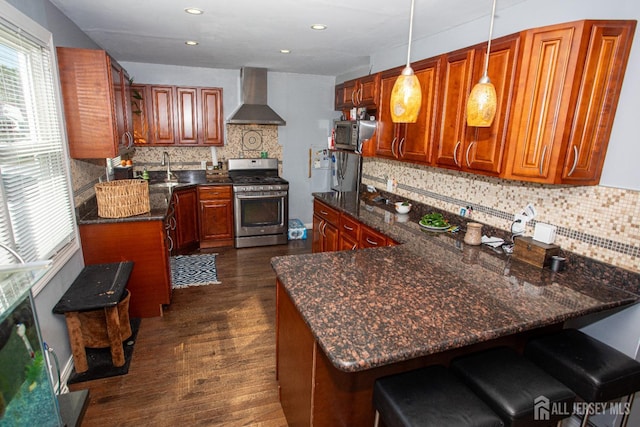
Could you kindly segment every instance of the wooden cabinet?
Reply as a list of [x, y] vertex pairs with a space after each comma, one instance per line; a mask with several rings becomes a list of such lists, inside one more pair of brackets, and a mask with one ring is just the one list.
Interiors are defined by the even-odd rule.
[[382, 247], [387, 245], [387, 240], [386, 236], [371, 228], [361, 223], [360, 232], [359, 247], [361, 248]]
[[[177, 146], [220, 146], [224, 145], [223, 134], [222, 88], [145, 85], [133, 85], [133, 99], [134, 109], [139, 106], [140, 116], [135, 122], [135, 135], [141, 135], [134, 140], [138, 145]], [[150, 135], [146, 139], [143, 135]]]
[[130, 94], [132, 110], [133, 124], [133, 139], [135, 145], [146, 145], [150, 144], [149, 120], [150, 114], [150, 100], [151, 98], [149, 92], [150, 87], [148, 85], [132, 84], [130, 88]]
[[[335, 91], [336, 97], [336, 109], [340, 110], [355, 107], [367, 107], [375, 110], [378, 102], [379, 74], [375, 74], [344, 82], [339, 88], [337, 86]], [[342, 98], [338, 99], [339, 95]]]
[[437, 113], [438, 109], [437, 96], [439, 91], [440, 67], [441, 58], [438, 57], [413, 64], [415, 74], [420, 82], [422, 93], [422, 102], [419, 115], [416, 123], [392, 123], [390, 109], [390, 99], [393, 86], [403, 67], [399, 67], [381, 75], [380, 88], [380, 103], [378, 111], [378, 121], [376, 155], [417, 163], [430, 163], [432, 147], [435, 137]]
[[342, 83], [335, 86], [335, 92], [334, 97], [335, 109], [336, 111], [340, 111], [346, 109], [344, 93], [344, 83]]
[[543, 183], [597, 184], [599, 180], [636, 23], [632, 21], [579, 21], [530, 30], [525, 32], [520, 64], [521, 68], [513, 117], [509, 131], [510, 143], [504, 177]]
[[354, 250], [359, 247], [360, 225], [359, 221], [356, 220], [345, 214], [341, 214], [339, 224], [340, 227], [339, 236], [338, 250]]
[[199, 231], [200, 247], [205, 248], [229, 246], [233, 246], [234, 231], [233, 224], [233, 201], [232, 186], [198, 186], [198, 201]]
[[129, 77], [124, 69], [103, 50], [98, 50], [58, 47], [57, 52], [62, 98], [64, 106], [70, 157], [79, 159], [90, 158], [112, 158], [124, 153], [133, 146], [133, 121], [128, 87]]
[[131, 317], [154, 317], [162, 315], [162, 306], [170, 303], [171, 295], [171, 287], [168, 239], [164, 221], [130, 221], [80, 225], [79, 230], [85, 264], [111, 263], [126, 260], [135, 262], [126, 288], [131, 292], [129, 311]]
[[340, 212], [317, 200], [314, 200], [313, 230], [312, 237], [312, 252], [319, 252], [334, 251], [338, 250], [338, 238], [339, 234], [338, 229]]
[[191, 251], [198, 246], [199, 238], [199, 227], [197, 205], [197, 191], [195, 186], [191, 188], [175, 190], [172, 197], [172, 207], [175, 219], [175, 235], [174, 242], [175, 253], [179, 254]]

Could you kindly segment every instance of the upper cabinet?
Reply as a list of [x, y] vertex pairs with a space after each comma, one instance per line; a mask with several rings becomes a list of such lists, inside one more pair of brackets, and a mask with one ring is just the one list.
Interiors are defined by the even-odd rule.
[[442, 105], [439, 123], [439, 130], [434, 163], [442, 167], [498, 176], [502, 171], [502, 161], [506, 143], [506, 131], [509, 119], [510, 106], [514, 96], [517, 59], [520, 40], [520, 34], [493, 40], [489, 57], [488, 74], [496, 90], [497, 100], [496, 114], [492, 126], [484, 128], [466, 126], [466, 102], [473, 86], [483, 75], [487, 43], [445, 55], [442, 83]]
[[393, 123], [391, 119], [390, 106], [391, 91], [403, 67], [399, 67], [382, 74], [380, 81], [380, 100], [377, 119], [378, 119], [376, 154], [378, 156], [419, 163], [430, 163], [432, 147], [435, 140], [436, 130], [435, 126], [438, 109], [438, 97], [440, 81], [441, 57], [421, 61], [412, 65], [421, 87], [422, 93], [422, 101], [420, 113], [416, 123]]
[[133, 146], [133, 121], [129, 87], [129, 77], [124, 69], [103, 50], [98, 50], [58, 47], [57, 52], [62, 98], [64, 107], [70, 156], [77, 159], [92, 158], [113, 158], [125, 152]]
[[[421, 83], [423, 98], [418, 122], [414, 124], [393, 124], [390, 118], [389, 104], [392, 87], [402, 67], [379, 73], [379, 101], [377, 107], [378, 128], [376, 132], [375, 149], [367, 153], [377, 156], [509, 179], [551, 184], [594, 185], [599, 182], [636, 24], [635, 20], [584, 20], [532, 29], [493, 40], [490, 51], [488, 75], [496, 89], [498, 105], [493, 125], [485, 128], [466, 126], [466, 103], [472, 88], [482, 75], [486, 56], [486, 43], [411, 64]], [[336, 104], [342, 95], [342, 106], [354, 105], [359, 99], [358, 88], [367, 77], [336, 85]]]
[[509, 138], [510, 142], [505, 177], [543, 183], [559, 183], [593, 185], [599, 181], [636, 22], [632, 21], [579, 21], [526, 31], [520, 63], [521, 69]]
[[335, 104], [336, 110], [342, 110], [354, 107], [367, 107], [371, 109], [375, 109], [378, 100], [379, 74], [373, 74], [358, 79], [347, 81], [336, 87], [336, 95]]
[[222, 88], [146, 85], [132, 85], [132, 98], [134, 109], [134, 114], [138, 115], [134, 121], [135, 127], [135, 145], [165, 146], [169, 145], [180, 146], [200, 146], [204, 145], [217, 146], [223, 146]]

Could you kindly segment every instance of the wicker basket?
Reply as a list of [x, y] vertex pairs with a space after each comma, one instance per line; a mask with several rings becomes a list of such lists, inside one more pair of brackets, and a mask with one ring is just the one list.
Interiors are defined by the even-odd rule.
[[148, 182], [144, 180], [134, 179], [129, 180], [121, 180], [99, 183], [95, 185], [95, 189], [98, 208], [98, 216], [105, 218], [123, 218], [150, 212], [149, 189]]

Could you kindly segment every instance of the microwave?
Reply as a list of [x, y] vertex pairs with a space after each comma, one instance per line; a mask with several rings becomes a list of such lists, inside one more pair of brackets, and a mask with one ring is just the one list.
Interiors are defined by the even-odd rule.
[[373, 135], [376, 129], [377, 122], [374, 120], [363, 120], [338, 120], [334, 121], [335, 142], [335, 148], [340, 149], [354, 151], [360, 153], [362, 152], [362, 145], [365, 141], [370, 139]]

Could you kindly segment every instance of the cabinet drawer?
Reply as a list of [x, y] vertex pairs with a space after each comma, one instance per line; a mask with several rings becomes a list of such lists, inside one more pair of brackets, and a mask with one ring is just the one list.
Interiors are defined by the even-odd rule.
[[198, 195], [200, 200], [207, 200], [228, 199], [232, 199], [232, 186], [199, 186], [198, 189]]
[[343, 214], [340, 218], [340, 231], [341, 235], [345, 234], [351, 237], [357, 241], [360, 227], [360, 223], [354, 219], [348, 216]]
[[381, 247], [386, 246], [386, 236], [370, 228], [363, 225], [360, 230], [361, 234], [360, 239], [360, 247], [364, 248], [371, 247]]
[[327, 205], [316, 200], [314, 200], [314, 213], [318, 216], [337, 227], [339, 222], [340, 215], [338, 211], [328, 206]]

